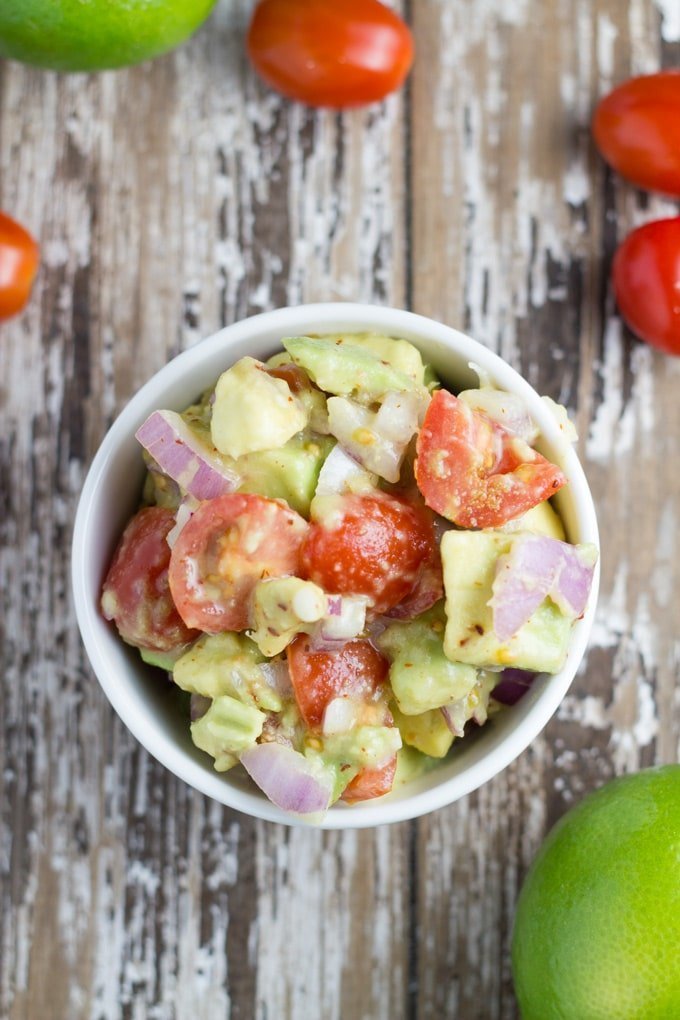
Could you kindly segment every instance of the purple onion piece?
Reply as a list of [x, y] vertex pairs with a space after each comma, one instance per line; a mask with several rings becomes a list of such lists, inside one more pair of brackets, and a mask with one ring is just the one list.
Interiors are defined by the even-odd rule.
[[271, 742], [256, 745], [241, 754], [241, 763], [258, 787], [265, 793], [269, 800], [283, 811], [303, 815], [313, 815], [325, 812], [329, 808], [332, 793], [330, 780], [325, 780], [302, 754], [282, 744]]
[[495, 701], [508, 706], [514, 705], [526, 694], [536, 677], [536, 673], [514, 668], [508, 668], [501, 672], [499, 682], [492, 690], [491, 696]]
[[160, 410], [152, 413], [137, 431], [136, 438], [164, 472], [185, 491], [199, 500], [212, 499], [235, 490], [239, 482], [238, 476], [224, 465], [216, 451], [212, 449], [191, 429], [180, 415], [172, 411]]
[[597, 555], [597, 549], [591, 545], [572, 545], [546, 536], [519, 534], [513, 540], [510, 552], [498, 559], [490, 604], [493, 611], [493, 628], [500, 641], [508, 641], [525, 624], [548, 595], [565, 615], [574, 620], [584, 613], [590, 591]]

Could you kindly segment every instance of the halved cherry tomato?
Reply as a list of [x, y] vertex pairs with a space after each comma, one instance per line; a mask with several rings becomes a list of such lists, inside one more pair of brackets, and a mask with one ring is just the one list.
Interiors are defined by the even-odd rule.
[[369, 598], [376, 613], [385, 613], [413, 592], [427, 561], [431, 558], [435, 540], [431, 523], [408, 504], [385, 494], [371, 495], [347, 495], [334, 501], [329, 521], [320, 520], [311, 525], [302, 550], [302, 567], [304, 575], [328, 592], [345, 595], [363, 595]]
[[178, 535], [172, 551], [169, 574], [170, 588], [180, 614], [187, 625], [211, 633], [245, 630], [249, 624], [250, 599], [255, 583], [264, 578], [285, 576], [298, 573], [301, 545], [308, 528], [307, 522], [283, 503], [257, 495], [231, 493], [201, 504]]
[[287, 647], [287, 656], [294, 695], [303, 719], [308, 726], [317, 727], [321, 725], [325, 708], [333, 698], [343, 695], [350, 695], [372, 701], [378, 697], [389, 672], [389, 663], [366, 639], [347, 642], [340, 650], [331, 652], [313, 650], [310, 638], [306, 635], [300, 635]]
[[159, 507], [148, 507], [138, 512], [129, 522], [117, 548], [103, 586], [101, 603], [104, 616], [114, 622], [122, 638], [129, 644], [154, 651], [168, 651], [184, 645], [198, 637], [197, 632], [188, 629], [178, 614], [170, 593], [168, 578], [170, 549], [165, 538], [175, 523], [172, 511]]
[[362, 769], [348, 785], [342, 795], [342, 800], [349, 803], [354, 803], [382, 796], [390, 792], [392, 788], [397, 765], [397, 757], [395, 754], [381, 769]]
[[411, 66], [413, 58], [413, 43], [410, 30], [400, 17], [377, 0], [343, 0], [339, 2], [324, 0], [261, 0], [254, 12], [248, 32], [247, 44], [249, 56], [256, 70], [271, 87], [288, 97], [314, 106], [349, 107], [378, 101], [401, 86]]
[[595, 110], [592, 126], [595, 142], [603, 157], [617, 172], [638, 186], [675, 196], [680, 196], [680, 70], [671, 70], [634, 78], [623, 83], [602, 99]]
[[428, 556], [423, 562], [419, 576], [414, 588], [404, 599], [391, 609], [384, 614], [390, 618], [406, 620], [412, 619], [431, 608], [443, 595], [443, 571], [440, 547], [440, 542], [437, 538], [435, 526], [435, 514], [424, 504], [421, 493], [413, 485], [413, 491], [405, 492], [404, 497], [417, 513], [423, 516], [434, 538]]
[[427, 504], [438, 513], [459, 526], [467, 528], [493, 528], [519, 516], [553, 494], [566, 483], [566, 479], [560, 469], [480, 411], [474, 410], [445, 390], [438, 390], [429, 405], [417, 443], [416, 480]]
[[651, 345], [667, 353], [680, 355], [680, 216], [649, 223], [631, 232], [615, 253], [612, 276], [615, 295], [622, 317], [633, 332]]
[[20, 224], [4, 213], [0, 213], [0, 319], [7, 319], [19, 313], [28, 301], [39, 264], [39, 247], [35, 240]]

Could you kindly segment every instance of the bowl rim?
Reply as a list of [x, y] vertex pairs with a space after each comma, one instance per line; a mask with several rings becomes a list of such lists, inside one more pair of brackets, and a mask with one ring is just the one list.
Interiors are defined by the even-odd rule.
[[[102, 620], [87, 575], [89, 543], [96, 531], [93, 507], [95, 494], [121, 442], [133, 434], [151, 395], [181, 381], [188, 367], [194, 371], [224, 348], [226, 354], [235, 345], [275, 330], [282, 337], [298, 333], [300, 320], [313, 321], [320, 331], [374, 331], [415, 340], [420, 337], [442, 345], [487, 372], [498, 386], [523, 395], [545, 440], [560, 451], [561, 466], [567, 476], [579, 525], [579, 541], [594, 543], [600, 549], [595, 507], [583, 469], [572, 444], [565, 438], [554, 415], [530, 384], [497, 354], [464, 333], [428, 317], [393, 307], [347, 302], [328, 302], [287, 307], [264, 312], [227, 326], [171, 359], [132, 396], [106, 433], [90, 465], [76, 510], [72, 542], [72, 588], [77, 622], [86, 652], [99, 683], [120, 719], [147, 751], [181, 780], [224, 805], [256, 818], [296, 826], [310, 826], [303, 818], [288, 815], [270, 803], [258, 789], [242, 790], [193, 760], [178, 760], [178, 750], [170, 733], [161, 727], [148, 729], [132, 709], [130, 692], [126, 693], [108, 659], [105, 643], [98, 635]], [[314, 828], [329, 829], [364, 828], [414, 819], [451, 803], [479, 788], [509, 765], [533, 742], [554, 714], [570, 686], [586, 650], [596, 608], [600, 572], [598, 559], [586, 614], [575, 623], [565, 666], [552, 677], [523, 719], [479, 762], [433, 787], [395, 800], [384, 798], [351, 806], [335, 805]]]

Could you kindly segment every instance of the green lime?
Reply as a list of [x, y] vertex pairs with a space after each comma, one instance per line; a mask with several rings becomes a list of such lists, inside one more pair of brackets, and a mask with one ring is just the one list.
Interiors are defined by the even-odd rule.
[[216, 0], [0, 0], [0, 55], [43, 67], [65, 71], [86, 71], [120, 67], [152, 58], [175, 47], [193, 33], [214, 7]]
[[564, 817], [551, 832], [530, 869], [518, 902], [512, 950], [514, 980], [523, 1020], [680, 1020], [680, 765], [671, 765], [616, 779], [588, 797]]

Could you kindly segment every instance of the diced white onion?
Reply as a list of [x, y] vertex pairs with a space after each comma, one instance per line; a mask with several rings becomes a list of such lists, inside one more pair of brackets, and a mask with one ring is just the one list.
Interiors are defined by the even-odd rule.
[[458, 394], [458, 399], [474, 410], [481, 411], [509, 431], [518, 436], [530, 445], [535, 442], [539, 434], [539, 429], [533, 421], [524, 402], [521, 397], [515, 394], [489, 387], [467, 390]]

